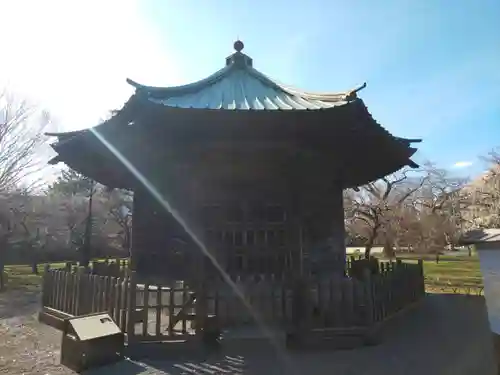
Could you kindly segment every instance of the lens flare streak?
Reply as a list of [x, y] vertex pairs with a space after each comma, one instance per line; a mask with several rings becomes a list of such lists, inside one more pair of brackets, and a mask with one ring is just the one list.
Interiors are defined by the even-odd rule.
[[227, 285], [229, 285], [235, 294], [242, 302], [245, 307], [249, 312], [263, 333], [269, 340], [276, 350], [277, 355], [279, 356], [286, 368], [286, 374], [296, 374], [295, 368], [291, 362], [291, 359], [283, 349], [278, 341], [262, 319], [257, 311], [253, 309], [244, 296], [243, 292], [238, 287], [232, 280], [209, 251], [205, 245], [183, 219], [180, 215], [163, 196], [153, 184], [120, 152], [97, 131], [91, 128], [90, 131], [139, 181], [148, 191], [161, 205], [164, 209], [168, 211], [172, 216], [183, 228], [202, 252], [210, 261], [218, 271]]

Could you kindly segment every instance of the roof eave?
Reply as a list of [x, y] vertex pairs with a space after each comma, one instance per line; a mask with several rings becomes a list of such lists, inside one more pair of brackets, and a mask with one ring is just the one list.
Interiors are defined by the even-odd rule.
[[188, 94], [193, 94], [199, 92], [223, 79], [236, 70], [243, 70], [254, 79], [260, 81], [263, 85], [271, 87], [288, 95], [297, 97], [303, 100], [330, 103], [350, 102], [357, 99], [357, 93], [366, 87], [366, 82], [354, 89], [343, 92], [337, 92], [317, 93], [304, 91], [279, 82], [265, 75], [251, 66], [244, 66], [228, 65], [222, 69], [203, 79], [184, 85], [178, 86], [164, 87], [150, 86], [141, 84], [129, 78], [126, 79], [127, 83], [135, 88], [136, 92], [144, 95], [149, 98], [153, 98], [159, 100], [170, 98], [181, 97]]

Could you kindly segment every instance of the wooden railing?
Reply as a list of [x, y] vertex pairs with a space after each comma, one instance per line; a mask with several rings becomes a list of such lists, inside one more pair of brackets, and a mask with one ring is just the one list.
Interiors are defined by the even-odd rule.
[[123, 332], [127, 334], [128, 341], [157, 341], [178, 340], [190, 336], [195, 333], [191, 326], [194, 315], [193, 311], [194, 302], [192, 292], [182, 286], [176, 288], [138, 284], [134, 273], [129, 277], [120, 278], [108, 276], [102, 276], [86, 273], [82, 268], [73, 273], [63, 269], [56, 270], [46, 269], [43, 278], [42, 308], [41, 321], [47, 321], [46, 315], [69, 316], [74, 316], [107, 311]]
[[397, 261], [395, 262], [381, 262], [376, 268], [364, 267], [359, 269], [358, 275], [351, 277], [345, 277], [339, 276], [315, 280], [310, 278], [308, 282], [312, 297], [306, 314], [311, 316], [311, 326], [332, 328], [339, 327], [368, 327], [384, 320], [417, 301], [425, 295], [422, 262], [411, 264]]
[[425, 294], [425, 287], [423, 269], [423, 264], [421, 260], [416, 263], [407, 263], [399, 261], [391, 262], [380, 262], [380, 273], [371, 276], [371, 286], [373, 302], [373, 322], [382, 322], [407, 307], [412, 305], [420, 300]]
[[127, 332], [128, 313], [130, 306], [129, 300], [130, 296], [131, 278], [120, 278], [101, 276], [89, 274], [82, 271], [76, 272], [69, 272], [65, 270], [56, 270], [46, 269], [43, 276], [42, 289], [43, 287], [42, 300], [42, 309], [48, 308], [59, 311], [69, 315], [76, 316], [98, 312], [108, 312], [123, 332]]
[[[299, 323], [308, 329], [344, 330], [348, 328], [361, 328], [367, 330], [383, 322], [421, 299], [425, 293], [422, 262], [410, 264], [397, 261], [378, 264], [376, 268], [360, 267], [352, 276], [336, 275], [320, 278], [308, 277], [302, 284], [302, 294], [297, 293], [297, 285], [270, 277], [239, 279], [231, 286], [224, 283], [205, 284], [203, 290], [194, 291], [180, 283], [169, 285], [138, 283], [135, 273], [131, 272], [130, 276], [120, 277], [94, 275], [83, 269], [57, 270], [46, 269], [43, 278], [42, 314], [60, 315], [65, 314], [73, 316], [107, 311], [127, 336], [129, 341], [162, 341], [186, 339], [199, 332], [206, 318], [215, 316], [220, 328], [229, 328], [252, 322], [256, 317], [267, 324], [274, 324], [288, 329]], [[239, 296], [244, 295], [244, 303]]]

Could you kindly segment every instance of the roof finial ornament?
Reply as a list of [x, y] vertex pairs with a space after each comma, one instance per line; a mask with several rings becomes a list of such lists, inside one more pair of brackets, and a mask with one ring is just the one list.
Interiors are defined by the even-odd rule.
[[233, 45], [235, 50], [238, 52], [241, 52], [242, 51], [244, 47], [244, 43], [238, 39], [239, 40], [235, 41], [234, 45]]

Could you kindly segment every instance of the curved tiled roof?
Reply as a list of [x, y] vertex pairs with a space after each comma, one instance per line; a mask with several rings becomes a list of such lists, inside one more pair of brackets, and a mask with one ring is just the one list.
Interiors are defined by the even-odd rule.
[[331, 108], [345, 104], [352, 100], [356, 99], [356, 92], [365, 87], [364, 85], [352, 91], [341, 93], [307, 93], [282, 84], [275, 81], [253, 68], [251, 58], [241, 52], [242, 46], [235, 43], [236, 52], [226, 59], [226, 67], [206, 78], [190, 84], [173, 87], [154, 87], [142, 85], [129, 79], [126, 81], [136, 88], [137, 92], [145, 94], [150, 101], [170, 107], [187, 108], [237, 110], [311, 110]]

